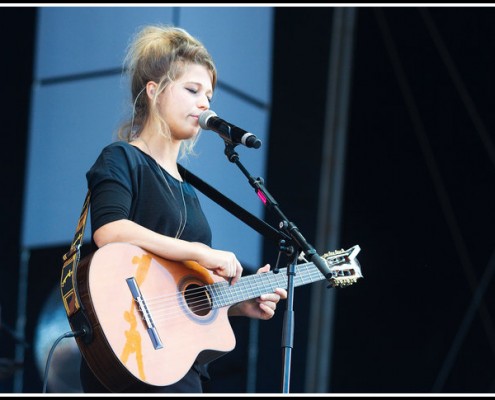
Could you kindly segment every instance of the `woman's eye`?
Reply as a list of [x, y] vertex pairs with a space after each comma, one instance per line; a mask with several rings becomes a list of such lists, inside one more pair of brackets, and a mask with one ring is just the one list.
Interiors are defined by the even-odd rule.
[[[196, 94], [200, 93], [199, 92], [199, 90], [194, 88], [187, 88], [185, 89], [191, 93]], [[212, 97], [208, 97], [207, 95], [207, 99], [210, 104], [212, 101]]]

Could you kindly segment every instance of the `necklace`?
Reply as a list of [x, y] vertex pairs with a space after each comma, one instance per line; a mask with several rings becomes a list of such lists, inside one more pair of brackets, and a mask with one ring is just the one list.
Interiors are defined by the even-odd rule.
[[180, 238], [184, 230], [187, 223], [187, 209], [185, 201], [182, 183], [184, 183], [180, 180], [177, 180], [179, 184], [181, 195], [184, 211], [184, 217], [179, 202], [176, 198], [166, 178], [163, 173], [162, 168], [156, 159], [153, 155], [150, 148], [145, 140], [140, 137], [136, 140], [142, 141], [146, 147], [152, 159], [154, 160], [159, 172], [172, 196], [176, 202], [177, 207], [179, 211], [180, 217], [179, 227], [175, 236], [175, 238]]

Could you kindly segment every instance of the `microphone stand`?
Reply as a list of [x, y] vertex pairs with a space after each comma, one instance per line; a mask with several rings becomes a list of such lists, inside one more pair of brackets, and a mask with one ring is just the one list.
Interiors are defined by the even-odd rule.
[[[235, 163], [247, 178], [249, 182], [262, 202], [280, 218], [279, 226], [297, 245], [299, 249], [295, 250], [293, 244], [289, 244], [282, 238], [279, 243], [279, 257], [281, 252], [285, 252], [291, 259], [287, 268], [287, 304], [284, 317], [282, 338], [283, 358], [282, 389], [283, 393], [289, 393], [291, 358], [293, 345], [294, 327], [294, 312], [293, 308], [294, 300], [294, 284], [295, 268], [297, 260], [301, 251], [315, 264], [326, 279], [331, 282], [332, 274], [327, 264], [310, 244], [306, 240], [294, 223], [290, 222], [280, 209], [278, 204], [265, 187], [262, 178], [253, 178], [240, 161], [238, 153], [234, 151], [236, 146], [225, 139], [225, 154], [230, 162]], [[278, 261], [274, 273], [278, 272]]]

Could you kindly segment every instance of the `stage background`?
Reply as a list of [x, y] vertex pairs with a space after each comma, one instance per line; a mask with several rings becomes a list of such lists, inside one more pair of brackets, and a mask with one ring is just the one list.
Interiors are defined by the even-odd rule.
[[[240, 149], [241, 160], [254, 176], [261, 176], [283, 210], [312, 244], [336, 241], [336, 249], [359, 244], [364, 279], [346, 289], [326, 289], [330, 307], [314, 313], [315, 284], [296, 288], [294, 341], [291, 375], [291, 393], [316, 392], [308, 382], [310, 339], [316, 318], [328, 317], [330, 322], [320, 334], [331, 338], [330, 349], [322, 348], [320, 357], [326, 360], [325, 393], [490, 393], [495, 387], [494, 298], [495, 242], [493, 205], [495, 201], [494, 101], [495, 11], [490, 7], [345, 7], [356, 14], [350, 27], [352, 62], [346, 65], [350, 78], [348, 111], [339, 114], [345, 121], [345, 141], [343, 170], [339, 223], [323, 238], [317, 235], [321, 217], [321, 177], [326, 175], [325, 140], [330, 112], [329, 89], [336, 78], [331, 62], [336, 47], [335, 26], [340, 8], [326, 7], [3, 7], [1, 30], [3, 61], [2, 119], [4, 123], [2, 220], [1, 339], [1, 392], [41, 393], [46, 351], [65, 329], [56, 289], [60, 275], [61, 257], [69, 247], [85, 194], [84, 173], [102, 146], [112, 140], [112, 133], [124, 113], [125, 83], [120, 77], [120, 63], [127, 39], [137, 26], [150, 22], [175, 23], [200, 36], [219, 64], [220, 84], [212, 109], [222, 117], [256, 134], [264, 141], [261, 150]], [[282, 368], [281, 338], [284, 302], [273, 320], [259, 323], [240, 319], [231, 320], [239, 342], [235, 350], [211, 365], [212, 380], [205, 389], [213, 393], [280, 393]], [[202, 132], [200, 158], [188, 166], [245, 208], [272, 223], [278, 222], [262, 206], [242, 174], [225, 159], [222, 142], [213, 132]], [[276, 263], [276, 247], [204, 197], [219, 247], [234, 248], [249, 273], [266, 261]], [[68, 340], [54, 359], [49, 389], [54, 392], [78, 392], [77, 371], [68, 368], [77, 356]], [[335, 248], [317, 248], [322, 253]]]

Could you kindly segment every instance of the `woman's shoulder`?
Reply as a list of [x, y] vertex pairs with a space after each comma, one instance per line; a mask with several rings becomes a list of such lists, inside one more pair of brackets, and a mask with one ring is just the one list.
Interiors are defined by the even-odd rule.
[[139, 162], [142, 158], [142, 153], [137, 147], [133, 145], [128, 142], [119, 140], [120, 141], [115, 141], [107, 145], [102, 149], [101, 154], [104, 158], [116, 158], [120, 159], [124, 158], [132, 162]]
[[143, 163], [143, 158], [136, 147], [124, 141], [115, 141], [105, 146], [101, 151], [97, 159], [87, 173], [87, 178], [92, 182], [98, 182], [102, 180], [110, 178], [128, 182], [134, 170], [136, 170], [137, 166]]
[[104, 147], [102, 150], [103, 153], [123, 152], [127, 152], [132, 151], [133, 145], [132, 145], [128, 142], [120, 140], [118, 140], [112, 142]]
[[102, 148], [100, 153], [91, 169], [133, 169], [138, 165], [144, 163], [142, 152], [137, 148], [131, 144], [125, 141], [115, 141]]

